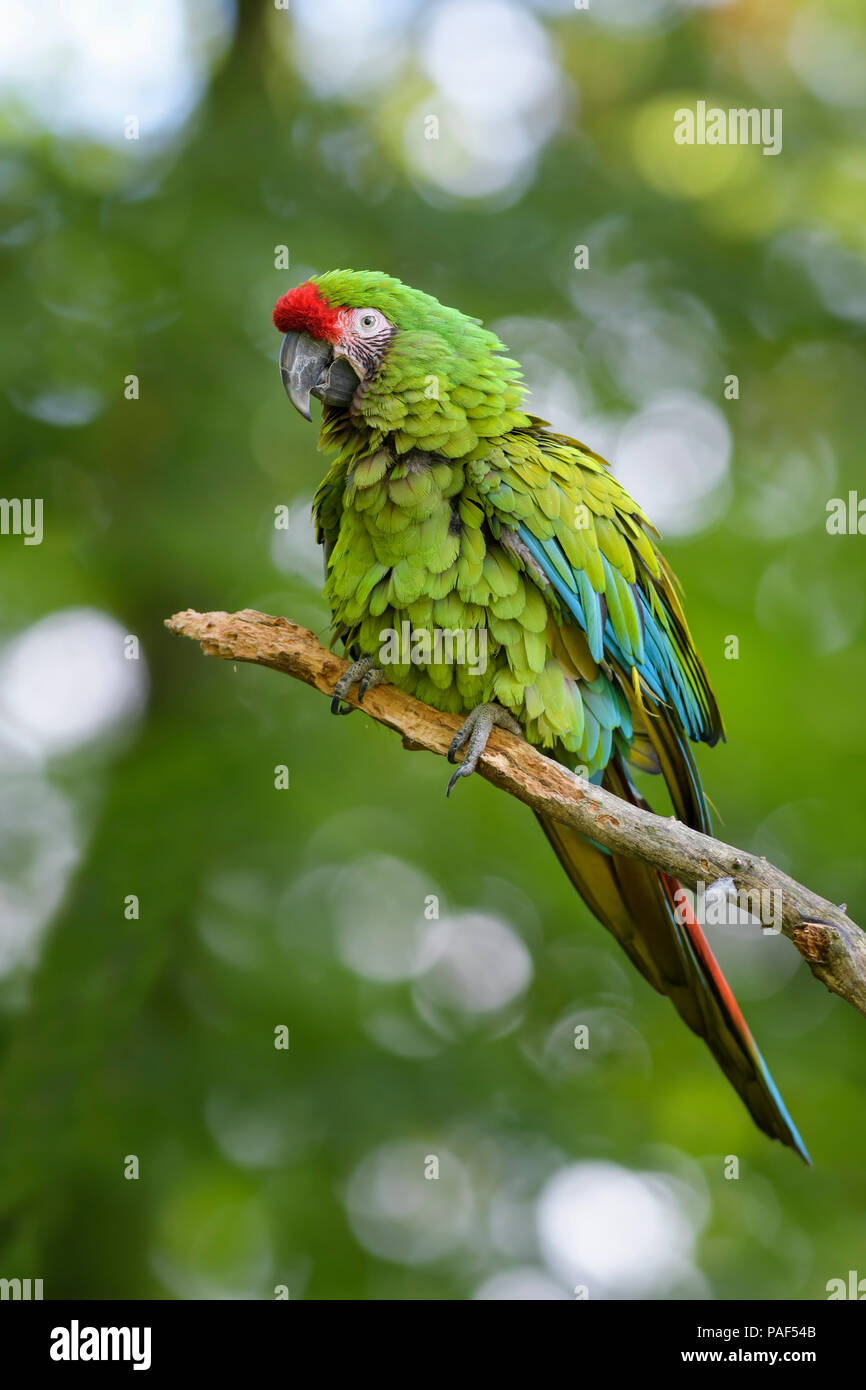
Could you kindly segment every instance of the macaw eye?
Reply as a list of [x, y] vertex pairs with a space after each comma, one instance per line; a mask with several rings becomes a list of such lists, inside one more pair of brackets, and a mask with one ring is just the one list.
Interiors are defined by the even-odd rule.
[[357, 327], [362, 336], [370, 336], [380, 331], [385, 325], [386, 321], [383, 315], [375, 310], [368, 309], [359, 311], [356, 319]]

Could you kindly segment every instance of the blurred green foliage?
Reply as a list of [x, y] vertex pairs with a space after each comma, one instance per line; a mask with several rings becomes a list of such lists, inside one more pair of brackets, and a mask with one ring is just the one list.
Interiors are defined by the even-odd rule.
[[[525, 115], [543, 133], [518, 168], [516, 132], [495, 109], [486, 127], [506, 172], [482, 197], [449, 185], [447, 117], [423, 57], [440, 6], [386, 5], [394, 26], [358, 88], [308, 79], [311, 45], [326, 43], [310, 15], [246, 3], [189, 118], [161, 141], [99, 141], [5, 110], [3, 495], [45, 499], [44, 543], [0, 536], [0, 635], [8, 642], [54, 612], [93, 608], [139, 638], [150, 687], [142, 715], [56, 754], [5, 741], [0, 904], [9, 950], [30, 919], [15, 895], [33, 859], [63, 895], [0, 982], [0, 1275], [44, 1277], [46, 1297], [214, 1297], [372, 1299], [466, 1298], [503, 1270], [533, 1268], [569, 1295], [569, 1266], [538, 1247], [533, 1204], [559, 1172], [588, 1161], [667, 1176], [685, 1213], [681, 1272], [653, 1274], [653, 1233], [639, 1230], [604, 1283], [606, 1235], [573, 1266], [596, 1294], [821, 1299], [827, 1279], [866, 1266], [864, 1021], [815, 982], [784, 939], [717, 947], [751, 1025], [816, 1163], [811, 1173], [756, 1131], [707, 1053], [641, 980], [575, 897], [524, 809], [475, 778], [445, 803], [446, 770], [361, 717], [335, 721], [309, 689], [261, 670], [208, 661], [162, 628], [177, 609], [261, 607], [327, 632], [304, 516], [324, 463], [280, 391], [270, 307], [289, 284], [331, 267], [381, 268], [499, 326], [517, 356], [530, 343], [529, 382], [572, 411], [557, 423], [603, 448], [592, 421], [625, 424], [667, 392], [704, 400], [729, 443], [704, 512], [665, 542], [727, 720], [728, 743], [700, 758], [723, 838], [767, 855], [864, 921], [863, 536], [827, 534], [826, 501], [862, 486], [864, 281], [862, 99], [826, 79], [826, 55], [864, 45], [864, 14], [855, 4], [650, 5], [645, 24], [606, 19], [555, 5], [518, 8], [560, 77], [556, 111]], [[673, 109], [699, 101], [784, 108], [785, 149], [678, 150], [670, 137]], [[522, 986], [492, 1009], [477, 1007], [481, 963], [460, 957], [460, 924], [496, 923]], [[73, 816], [68, 866], [50, 857], [57, 821], [26, 818], [42, 793]], [[39, 679], [63, 692], [69, 651], [58, 643]], [[442, 111], [443, 142], [421, 146], [424, 113]], [[572, 1023], [591, 1019], [593, 1045], [574, 1051]], [[288, 540], [272, 526], [279, 505], [295, 507]], [[14, 720], [0, 665], [0, 729]], [[426, 1156], [441, 1156], [440, 1182], [423, 1179]], [[426, 896], [439, 896], [440, 924], [423, 919]], [[273, 789], [277, 764], [289, 766], [290, 790]], [[589, 246], [590, 269], [574, 269], [575, 245]], [[278, 246], [289, 247], [290, 272], [273, 268]], [[126, 1155], [140, 1159], [139, 1180], [124, 1179]], [[739, 400], [722, 395], [729, 373], [739, 376]], [[728, 1154], [740, 1158], [739, 1180], [723, 1176]], [[274, 1049], [279, 1024], [290, 1029], [290, 1049]]]

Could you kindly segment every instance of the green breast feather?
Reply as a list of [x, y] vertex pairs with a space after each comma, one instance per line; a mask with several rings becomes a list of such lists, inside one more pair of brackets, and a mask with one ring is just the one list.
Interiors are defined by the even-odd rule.
[[[673, 696], [690, 713], [697, 737], [718, 735], [713, 703], [700, 665], [687, 666], [690, 649], [671, 581], [645, 529], [646, 519], [597, 458], [574, 441], [550, 433], [540, 422], [533, 421], [472, 447], [468, 459], [445, 458], [420, 447], [403, 454], [387, 443], [368, 453], [366, 441], [356, 436], [356, 461], [345, 446], [315, 499], [320, 538], [331, 542], [326, 593], [334, 614], [335, 630], [353, 652], [380, 655], [389, 633], [462, 631], [470, 636], [462, 661], [444, 635], [438, 651], [427, 653], [420, 636], [413, 649], [401, 640], [399, 657], [386, 649], [388, 679], [435, 707], [456, 714], [495, 698], [515, 715], [532, 743], [573, 756], [571, 760], [594, 772], [607, 764], [615, 741], [626, 748], [633, 736], [631, 667], [637, 667], [652, 692]], [[671, 644], [668, 662], [655, 672], [645, 636], [648, 625]], [[677, 639], [684, 665], [677, 681]]]

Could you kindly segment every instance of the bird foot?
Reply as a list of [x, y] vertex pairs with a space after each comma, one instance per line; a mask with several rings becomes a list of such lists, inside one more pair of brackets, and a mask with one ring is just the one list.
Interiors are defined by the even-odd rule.
[[446, 793], [448, 797], [459, 778], [469, 776], [475, 771], [478, 761], [486, 746], [490, 733], [494, 726], [501, 727], [523, 738], [523, 730], [514, 717], [503, 707], [494, 701], [477, 705], [470, 713], [452, 741], [447, 754], [448, 761], [454, 764], [458, 752], [466, 745], [466, 750], [463, 761], [449, 780]]
[[385, 673], [376, 664], [374, 657], [364, 656], [352, 663], [335, 684], [330, 707], [332, 714], [345, 715], [353, 712], [353, 706], [342, 703], [354, 684], [358, 682], [358, 704], [363, 703], [364, 696], [370, 688], [387, 680]]

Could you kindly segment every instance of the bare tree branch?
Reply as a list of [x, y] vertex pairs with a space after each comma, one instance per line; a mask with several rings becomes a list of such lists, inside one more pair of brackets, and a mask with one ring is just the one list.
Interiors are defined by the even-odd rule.
[[[781, 906], [782, 931], [794, 943], [814, 974], [828, 988], [866, 1015], [866, 935], [845, 913], [759, 857], [697, 832], [672, 818], [661, 817], [634, 806], [580, 778], [513, 735], [495, 728], [477, 769], [485, 779], [540, 812], [583, 832], [600, 844], [656, 867], [690, 887], [732, 879], [741, 901], [768, 891]], [[246, 609], [234, 614], [186, 610], [165, 621], [170, 631], [200, 642], [203, 652], [229, 661], [254, 663], [291, 675], [329, 696], [348, 663], [322, 647], [312, 633], [288, 620]], [[401, 735], [405, 746], [444, 755], [461, 720], [439, 712], [389, 685], [379, 685], [367, 691], [363, 711]], [[346, 703], [357, 704], [353, 694]]]

